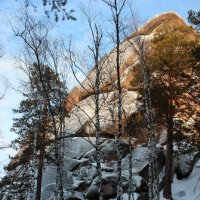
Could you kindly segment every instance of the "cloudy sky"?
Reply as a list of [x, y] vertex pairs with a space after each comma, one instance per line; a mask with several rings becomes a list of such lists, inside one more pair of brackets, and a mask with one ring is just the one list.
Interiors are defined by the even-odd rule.
[[[0, 40], [3, 45], [4, 49], [4, 56], [0, 60], [0, 96], [4, 91], [4, 82], [7, 78], [16, 88], [20, 85], [20, 82], [24, 77], [23, 73], [19, 71], [16, 67], [16, 57], [19, 56], [20, 50], [22, 46], [21, 42], [16, 38], [14, 36], [11, 28], [10, 23], [15, 24], [16, 22], [16, 15], [18, 15], [23, 7], [23, 0], [0, 0], [0, 17], [1, 21], [0, 26]], [[200, 7], [200, 0], [134, 0], [134, 6], [135, 10], [142, 20], [145, 21], [157, 14], [173, 10], [177, 12], [187, 21], [187, 13], [189, 9], [196, 10]], [[83, 1], [84, 0], [69, 0], [68, 8], [76, 9], [74, 15], [78, 19], [75, 21], [61, 21], [57, 23], [53, 33], [57, 37], [62, 36], [64, 39], [71, 35], [77, 49], [82, 50], [86, 47], [89, 41], [89, 37], [88, 30], [86, 27], [86, 22], [80, 13], [79, 8], [80, 2], [87, 2], [87, 0]], [[0, 144], [9, 144], [9, 142], [17, 136], [9, 131], [12, 125], [12, 118], [15, 116], [11, 113], [13, 108], [17, 108], [22, 97], [20, 93], [10, 89], [6, 93], [4, 99], [0, 101], [0, 129], [2, 133], [0, 137]], [[4, 173], [2, 169], [3, 165], [8, 163], [8, 155], [14, 155], [14, 150], [10, 149], [0, 150], [0, 177], [2, 177]], [[43, 0], [33, 0], [34, 4], [38, 7], [37, 11], [32, 13], [35, 17], [39, 19], [45, 16], [44, 13], [44, 9], [41, 2]], [[93, 8], [100, 8], [103, 16], [107, 15], [104, 11], [102, 4], [98, 4], [98, 0], [96, 0]]]

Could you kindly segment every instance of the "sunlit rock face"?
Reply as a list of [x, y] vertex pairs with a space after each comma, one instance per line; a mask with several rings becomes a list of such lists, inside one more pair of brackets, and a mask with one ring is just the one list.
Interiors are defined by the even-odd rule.
[[[134, 90], [130, 84], [130, 80], [132, 79], [131, 75], [133, 75], [133, 69], [134, 65], [138, 62], [137, 56], [131, 44], [134, 42], [134, 37], [136, 37], [136, 33], [133, 33], [130, 37], [121, 43], [120, 48], [121, 52], [122, 52], [120, 56], [121, 68], [122, 84], [124, 88], [130, 90]], [[175, 12], [168, 12], [163, 14], [157, 15], [151, 19], [142, 27], [138, 29], [137, 37], [139, 35], [147, 40], [152, 40], [155, 32], [163, 25], [177, 27], [182, 25], [186, 25], [183, 19]], [[105, 56], [99, 63], [102, 67], [101, 77], [102, 79], [100, 87], [102, 92], [111, 91], [117, 89], [114, 87], [116, 80], [116, 72], [115, 63], [116, 53], [116, 49], [113, 49], [110, 53]], [[68, 97], [67, 96], [68, 102], [67, 100], [66, 108], [70, 110], [81, 101], [94, 93], [95, 72], [92, 69], [91, 71], [82, 83], [82, 86], [77, 86], [72, 89]]]
[[[120, 56], [120, 62], [121, 82], [123, 90], [122, 93], [123, 98], [122, 102], [123, 110], [123, 125], [125, 135], [130, 134], [141, 141], [146, 142], [147, 138], [145, 129], [139, 134], [134, 133], [134, 129], [128, 131], [128, 124], [130, 128], [133, 124], [130, 122], [135, 120], [132, 116], [138, 118], [140, 114], [140, 121], [144, 116], [141, 103], [137, 101], [138, 94], [136, 89], [131, 85], [131, 81], [134, 77], [134, 68], [139, 63], [136, 52], [135, 52], [132, 44], [134, 43], [136, 37], [142, 37], [150, 44], [154, 34], [161, 26], [178, 27], [176, 26], [186, 25], [183, 19], [175, 12], [168, 12], [158, 15], [157, 15], [150, 20], [142, 27], [138, 29], [137, 33], [135, 32], [127, 39], [122, 42], [120, 46], [121, 53]], [[93, 68], [81, 84], [72, 89], [67, 98], [66, 108], [70, 113], [70, 118], [66, 120], [66, 124], [67, 128], [66, 132], [70, 134], [74, 134], [94, 136], [95, 132], [94, 126], [95, 118], [94, 88], [95, 82], [95, 72]], [[100, 88], [101, 92], [100, 99], [100, 119], [102, 136], [112, 137], [115, 128], [116, 124], [113, 119], [113, 114], [116, 119], [117, 111], [117, 82], [115, 62], [116, 56], [116, 49], [113, 49], [110, 53], [103, 57], [99, 63], [102, 67]], [[162, 127], [157, 127], [158, 131], [157, 136], [158, 141], [162, 141], [164, 137], [159, 133], [165, 133], [164, 128]], [[159, 137], [162, 136], [162, 139]], [[160, 142], [164, 143], [165, 141]]]
[[[66, 120], [66, 132], [71, 134], [72, 133], [81, 135], [81, 134], [85, 135], [92, 136], [95, 134], [95, 125], [94, 127], [95, 119], [95, 110], [94, 95], [92, 95], [87, 98], [81, 101], [71, 110], [69, 119]], [[101, 94], [100, 97], [100, 121], [101, 131], [104, 136], [106, 136], [113, 135], [114, 127], [117, 124], [112, 120], [115, 120], [115, 116], [117, 115], [117, 97], [116, 99], [117, 92], [115, 91], [111, 91], [113, 92]], [[140, 104], [137, 100], [137, 98], [138, 94], [136, 92], [132, 91], [124, 90], [123, 93], [123, 101], [122, 99], [124, 113], [128, 116], [137, 111], [140, 106]]]

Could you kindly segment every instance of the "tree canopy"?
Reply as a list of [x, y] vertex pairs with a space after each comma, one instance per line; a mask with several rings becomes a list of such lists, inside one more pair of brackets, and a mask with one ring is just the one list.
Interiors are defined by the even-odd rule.
[[[76, 20], [76, 18], [72, 15], [74, 11], [73, 9], [68, 10], [67, 8], [66, 10], [67, 3], [68, 5], [68, 0], [39, 0], [42, 2], [45, 9], [45, 14], [49, 17], [53, 12], [55, 19], [55, 21], [58, 21], [59, 19], [66, 20], [64, 19], [71, 20]], [[34, 0], [24, 0], [27, 7], [31, 5], [36, 8], [36, 6]]]
[[[165, 176], [164, 198], [171, 198], [171, 187], [172, 165], [173, 143], [173, 136], [175, 129], [174, 119], [178, 118], [186, 122], [195, 112], [195, 108], [194, 105], [195, 99], [191, 93], [194, 86], [198, 84], [198, 74], [197, 72], [199, 68], [198, 64], [199, 58], [193, 54], [199, 48], [199, 44], [194, 35], [194, 30], [186, 26], [182, 26], [174, 28], [162, 26], [156, 33], [153, 41], [150, 45], [149, 51], [145, 57], [151, 82], [150, 86], [152, 106], [155, 114], [155, 120], [158, 124], [166, 126], [167, 132], [167, 158]], [[137, 74], [133, 81], [133, 85], [142, 85], [141, 67], [137, 66]], [[139, 91], [142, 96], [143, 94], [143, 90], [141, 87]]]
[[[14, 109], [14, 112], [20, 114], [20, 117], [14, 119], [12, 130], [19, 136], [11, 143], [24, 151], [20, 156], [18, 162], [17, 159], [6, 168], [8, 169], [12, 169], [19, 165], [23, 166], [24, 169], [15, 177], [22, 177], [20, 181], [21, 187], [19, 188], [24, 188], [21, 195], [26, 196], [25, 192], [29, 191], [31, 193], [30, 189], [33, 189], [31, 184], [32, 180], [32, 174], [37, 174], [37, 188], [38, 200], [40, 197], [42, 176], [42, 172], [45, 162], [46, 157], [46, 161], [54, 163], [55, 157], [51, 154], [46, 152], [46, 147], [49, 146], [48, 148], [52, 148], [50, 139], [54, 133], [54, 126], [52, 122], [52, 114], [57, 117], [56, 123], [60, 126], [60, 121], [64, 120], [67, 114], [66, 110], [64, 109], [66, 93], [65, 83], [60, 80], [59, 74], [46, 65], [38, 66], [35, 62], [29, 69], [29, 81], [26, 87], [27, 94], [24, 94], [24, 99], [22, 100], [18, 109]], [[45, 93], [48, 93], [49, 99], [51, 106], [51, 111], [50, 111]], [[41, 77], [42, 77], [45, 87], [43, 87], [41, 81]], [[30, 170], [35, 171], [37, 168], [37, 173], [33, 172], [30, 172]], [[26, 174], [26, 178], [20, 175]], [[39, 72], [38, 67], [40, 67], [41, 75]], [[19, 190], [16, 186], [15, 190]], [[14, 176], [13, 178], [15, 181], [16, 179]], [[13, 182], [13, 188], [15, 185]], [[21, 191], [17, 191], [18, 194]]]
[[188, 13], [188, 19], [189, 23], [193, 25], [197, 30], [199, 33], [200, 29], [200, 9], [199, 11], [195, 11], [189, 10]]

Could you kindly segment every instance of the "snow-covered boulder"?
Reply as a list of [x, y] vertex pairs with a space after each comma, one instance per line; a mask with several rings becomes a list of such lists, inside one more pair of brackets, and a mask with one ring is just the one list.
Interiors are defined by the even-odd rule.
[[[118, 158], [116, 147], [117, 147], [114, 141], [114, 139], [111, 139], [107, 140], [100, 146], [101, 150], [101, 159], [105, 162], [109, 162], [115, 160], [119, 159]], [[121, 146], [122, 153], [122, 157], [125, 157], [129, 151], [129, 147], [127, 143], [122, 141]]]
[[[173, 177], [172, 188], [172, 198], [175, 200], [200, 200], [200, 159], [195, 165], [192, 171], [192, 172], [188, 178], [185, 178], [181, 180], [178, 180], [176, 175]], [[165, 200], [165, 198], [163, 198], [162, 192], [161, 190], [160, 200]]]
[[50, 183], [52, 184], [48, 184], [42, 187], [41, 196], [41, 200], [47, 200], [53, 197], [54, 196], [55, 196], [54, 192], [56, 188], [56, 187], [55, 183]]
[[74, 192], [67, 192], [64, 194], [65, 200], [85, 200], [85, 199], [82, 193], [80, 192], [76, 192], [72, 191]]
[[191, 174], [194, 167], [200, 156], [200, 155], [196, 153], [197, 154], [194, 154], [190, 153], [192, 154], [186, 153], [188, 154], [181, 154], [177, 155], [177, 165], [175, 169], [175, 171], [177, 175], [177, 179], [182, 180], [180, 179], [186, 178]]

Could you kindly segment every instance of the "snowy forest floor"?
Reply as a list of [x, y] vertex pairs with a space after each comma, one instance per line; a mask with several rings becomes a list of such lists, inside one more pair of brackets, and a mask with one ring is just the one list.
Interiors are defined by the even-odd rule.
[[[173, 180], [172, 187], [173, 199], [176, 200], [200, 200], [200, 159], [196, 164], [190, 176], [189, 177], [185, 179], [179, 180], [176, 178], [176, 174]], [[164, 200], [164, 198], [162, 198], [162, 192], [161, 190], [160, 200]]]

